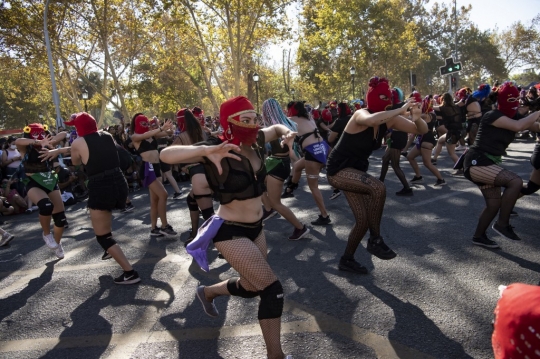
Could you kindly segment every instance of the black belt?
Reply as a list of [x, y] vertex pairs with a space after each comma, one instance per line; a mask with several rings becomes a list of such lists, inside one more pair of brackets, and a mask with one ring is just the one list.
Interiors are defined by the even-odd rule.
[[116, 167], [116, 168], [108, 170], [106, 170], [100, 173], [93, 175], [88, 176], [89, 179], [92, 180], [101, 179], [107, 176], [116, 174], [117, 173], [122, 173], [121, 169], [118, 167]]

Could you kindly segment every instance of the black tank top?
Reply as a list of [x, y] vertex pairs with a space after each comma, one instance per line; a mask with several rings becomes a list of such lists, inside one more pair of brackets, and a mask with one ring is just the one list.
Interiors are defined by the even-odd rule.
[[454, 105], [452, 106], [443, 106], [439, 107], [443, 123], [447, 129], [447, 130], [452, 131], [461, 130], [462, 126], [461, 117], [461, 111], [459, 107]]
[[381, 147], [382, 142], [387, 130], [387, 125], [382, 123], [379, 127], [376, 139], [373, 127], [369, 127], [363, 131], [355, 134], [351, 134], [344, 131], [339, 141], [330, 154], [327, 161], [327, 175], [332, 176], [344, 168], [351, 167], [364, 172], [368, 171], [369, 162], [368, 160], [373, 151]]
[[109, 133], [102, 131], [83, 136], [87, 144], [89, 152], [89, 157], [87, 162], [85, 165], [85, 170], [89, 177], [115, 168], [120, 167], [120, 163], [115, 143], [112, 136]]
[[510, 130], [496, 127], [492, 125], [496, 120], [505, 115], [498, 110], [493, 110], [488, 112], [482, 117], [476, 138], [471, 148], [478, 149], [494, 156], [502, 156], [506, 154], [506, 150], [509, 145], [515, 138], [515, 132]]
[[[52, 168], [52, 161], [47, 161], [43, 162], [39, 157], [40, 153], [38, 149], [32, 145], [28, 147], [27, 145], [25, 158], [23, 160], [23, 164], [25, 173], [32, 173], [49, 172]], [[38, 147], [41, 149], [41, 146]]]

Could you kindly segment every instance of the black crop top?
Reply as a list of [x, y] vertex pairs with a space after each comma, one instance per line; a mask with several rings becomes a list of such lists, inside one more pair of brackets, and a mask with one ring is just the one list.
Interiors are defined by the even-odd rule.
[[120, 167], [120, 162], [117, 149], [114, 141], [112, 135], [102, 131], [101, 131], [83, 136], [88, 146], [89, 156], [88, 160], [85, 165], [85, 169], [88, 176], [92, 176], [110, 170]]
[[502, 156], [506, 154], [506, 150], [509, 145], [515, 138], [515, 132], [510, 130], [496, 127], [491, 124], [504, 115], [504, 114], [498, 110], [493, 110], [486, 113], [481, 119], [477, 135], [475, 139], [474, 144], [470, 147], [473, 148], [478, 149], [494, 156]]
[[379, 126], [376, 138], [374, 138], [374, 128], [370, 127], [358, 133], [351, 134], [344, 131], [338, 143], [330, 153], [327, 162], [327, 175], [332, 176], [343, 169], [349, 167], [365, 172], [369, 169], [369, 157], [373, 151], [381, 147], [382, 141], [387, 131], [387, 125], [383, 124]]
[[[221, 163], [223, 173], [219, 175], [216, 167], [208, 158], [204, 157], [204, 166], [207, 179], [210, 187], [216, 195], [221, 204], [227, 204], [235, 200], [245, 200], [261, 196], [267, 190], [264, 182], [267, 174], [264, 162], [265, 138], [263, 131], [259, 131], [256, 144], [252, 145], [261, 161], [261, 167], [258, 171], [254, 171], [248, 158], [236, 152], [230, 151], [242, 159], [240, 161], [230, 158], [222, 158]], [[218, 138], [211, 136], [205, 141], [201, 142], [194, 145], [205, 145], [212, 146], [221, 144], [223, 142]]]
[[152, 136], [152, 142], [148, 141], [148, 139], [146, 139], [140, 142], [140, 144], [138, 150], [137, 150], [139, 154], [150, 151], [155, 150], [157, 151], [158, 147], [158, 141], [154, 138]]

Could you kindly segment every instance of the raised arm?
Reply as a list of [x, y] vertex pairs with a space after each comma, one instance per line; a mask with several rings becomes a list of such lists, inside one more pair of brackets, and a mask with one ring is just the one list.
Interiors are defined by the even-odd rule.
[[402, 116], [396, 116], [387, 122], [388, 128], [395, 129], [404, 132], [416, 134], [423, 134], [427, 133], [429, 129], [425, 121], [421, 117], [421, 111], [420, 104], [414, 104], [410, 110], [410, 120]]
[[363, 126], [374, 127], [388, 122], [392, 118], [405, 113], [410, 106], [414, 98], [409, 98], [411, 99], [407, 99], [403, 106], [400, 108], [387, 111], [378, 112], [373, 114], [370, 113], [366, 110], [362, 110], [356, 111], [353, 115], [351, 119], [358, 125]]
[[535, 123], [540, 117], [540, 111], [532, 113], [526, 117], [519, 120], [514, 120], [506, 116], [502, 116], [493, 122], [492, 125], [496, 127], [510, 130], [516, 132], [522, 131], [527, 129]]
[[280, 124], [276, 124], [262, 129], [263, 134], [264, 132], [265, 138], [265, 142], [270, 142], [276, 139], [285, 137], [288, 138], [292, 136], [293, 138], [296, 134], [297, 133], [290, 130], [290, 129], [285, 126]]

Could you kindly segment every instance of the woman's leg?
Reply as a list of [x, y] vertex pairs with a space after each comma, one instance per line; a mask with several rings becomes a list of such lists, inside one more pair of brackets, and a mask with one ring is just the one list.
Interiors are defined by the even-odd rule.
[[173, 188], [175, 192], [176, 193], [174, 194], [181, 193], [181, 191], [177, 183], [177, 182], [172, 174], [172, 171], [170, 170], [165, 172], [164, 171], [163, 176], [166, 178]]
[[[152, 230], [157, 228], [158, 210], [159, 197], [149, 186], [150, 207], [150, 212], [151, 226]], [[155, 180], [154, 183], [156, 182]]]
[[438, 157], [442, 151], [443, 146], [446, 142], [446, 133], [438, 138], [436, 147], [435, 152], [433, 155], [433, 160], [436, 161], [437, 161]]
[[436, 166], [434, 166], [431, 162], [431, 153], [434, 146], [432, 143], [428, 143], [426, 142], [421, 144], [421, 154], [424, 166], [432, 173], [433, 173], [438, 180], [442, 180], [443, 179], [441, 175]]
[[447, 150], [448, 152], [454, 163], [454, 164], [458, 161], [459, 157], [457, 155], [455, 150], [456, 146], [456, 144], [448, 144], [448, 143], [446, 144]]
[[[39, 201], [45, 200], [50, 201], [49, 196], [41, 189], [36, 187], [32, 187], [28, 192], [28, 198], [39, 207], [41, 205]], [[41, 226], [43, 230], [43, 235], [46, 236], [51, 233], [50, 222], [51, 224], [51, 215], [50, 215], [41, 214], [47, 211], [43, 208], [38, 209], [39, 213], [39, 219]], [[54, 209], [54, 206], [50, 211], [51, 214]], [[51, 204], [52, 207], [52, 201]]]
[[278, 179], [271, 176], [267, 176], [266, 183], [267, 181], [267, 189], [268, 199], [272, 208], [276, 210], [279, 214], [292, 224], [296, 229], [302, 229], [303, 225], [289, 208], [281, 203], [281, 190], [283, 186], [283, 181]]
[[[161, 176], [154, 181], [150, 184], [149, 188], [153, 193], [155, 199], [157, 199], [157, 215], [161, 221], [162, 228], [164, 228], [168, 225], [166, 213], [167, 200], [168, 194], [163, 185], [161, 181]], [[156, 223], [157, 225], [157, 220]]]
[[56, 243], [60, 243], [64, 230], [64, 226], [66, 221], [65, 218], [65, 210], [63, 202], [61, 195], [60, 190], [56, 190], [49, 193], [49, 197], [54, 207], [52, 215], [53, 220], [54, 224], [54, 236]]
[[390, 162], [391, 153], [390, 155], [391, 148], [389, 147], [388, 147], [385, 152], [382, 158], [382, 162], [381, 171], [379, 179], [382, 182], [384, 182], [388, 169]]
[[[102, 241], [108, 239], [100, 239], [100, 237], [106, 236], [112, 239], [112, 212], [92, 209], [90, 209], [90, 216], [93, 228], [97, 238]], [[116, 244], [115, 244], [105, 249], [115, 260], [122, 268], [126, 272], [133, 270], [133, 269], [120, 247]]]
[[327, 218], [328, 216], [322, 195], [318, 187], [318, 180], [320, 171], [323, 166], [320, 162], [310, 161], [304, 160], [305, 166], [306, 175], [309, 188], [316, 203], [321, 213], [321, 217]]
[[408, 154], [407, 156], [407, 160], [408, 160], [412, 168], [415, 173], [415, 177], [421, 177], [420, 170], [418, 164], [415, 159], [419, 154], [420, 156], [420, 151], [415, 145]]
[[204, 288], [206, 300], [211, 301], [219, 295], [235, 295], [247, 298], [251, 298], [257, 295], [261, 297], [258, 316], [266, 346], [268, 359], [283, 359], [284, 355], [281, 346], [280, 338], [281, 326], [281, 317], [283, 305], [283, 290], [279, 281], [266, 261], [266, 241], [262, 230], [260, 235], [253, 241], [246, 238], [242, 238], [214, 243], [216, 248], [239, 274], [241, 278], [224, 281], [215, 285]]
[[410, 189], [410, 187], [408, 181], [407, 181], [404, 173], [400, 166], [400, 158], [401, 154], [399, 149], [390, 148], [389, 151], [389, 156], [391, 165], [396, 175], [406, 190]]

